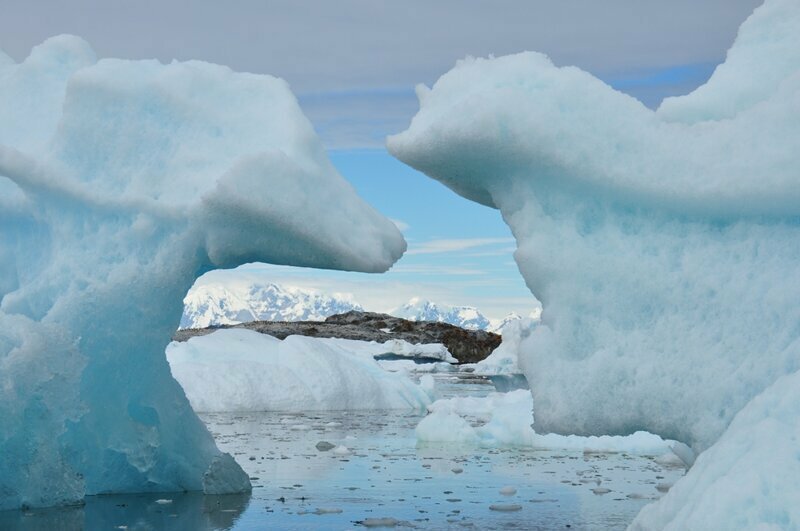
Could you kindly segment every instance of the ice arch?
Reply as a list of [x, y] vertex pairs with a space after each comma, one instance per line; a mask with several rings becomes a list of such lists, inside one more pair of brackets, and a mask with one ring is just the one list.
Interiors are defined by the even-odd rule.
[[742, 25], [733, 47], [707, 84], [686, 97], [668, 99], [656, 113], [575, 67], [557, 68], [542, 54], [528, 53], [494, 59], [467, 59], [439, 79], [432, 89], [419, 87], [420, 110], [407, 130], [387, 141], [392, 154], [470, 199], [499, 209], [519, 242], [515, 258], [528, 285], [544, 305], [543, 322], [521, 346], [521, 359], [533, 392], [537, 425], [544, 430], [582, 434], [622, 434], [644, 429], [707, 449], [723, 432], [739, 410], [782, 375], [800, 370], [800, 109], [800, 4], [792, 0], [769, 0]]
[[61, 36], [42, 43], [19, 65], [0, 53], [0, 509], [78, 502], [86, 493], [193, 490], [215, 493], [249, 490], [249, 480], [228, 454], [221, 454], [171, 375], [163, 352], [181, 316], [183, 297], [199, 274], [213, 267], [230, 267], [252, 261], [374, 272], [385, 271], [405, 250], [405, 241], [393, 224], [360, 200], [352, 188], [337, 174], [285, 82], [273, 77], [231, 72], [225, 67], [198, 62], [163, 64], [153, 61], [96, 60], [91, 48], [77, 37]]

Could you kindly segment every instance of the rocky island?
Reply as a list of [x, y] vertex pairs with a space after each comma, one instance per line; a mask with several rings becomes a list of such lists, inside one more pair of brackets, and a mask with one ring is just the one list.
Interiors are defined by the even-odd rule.
[[486, 358], [501, 342], [501, 335], [481, 330], [467, 330], [447, 323], [423, 321], [412, 321], [380, 313], [357, 311], [356, 310], [328, 317], [323, 321], [255, 321], [233, 325], [226, 325], [204, 328], [178, 330], [173, 337], [173, 341], [186, 341], [192, 337], [209, 334], [219, 329], [232, 328], [244, 328], [282, 339], [292, 335], [298, 335], [314, 337], [350, 339], [383, 343], [392, 340], [403, 340], [413, 344], [442, 343], [460, 363], [476, 363]]

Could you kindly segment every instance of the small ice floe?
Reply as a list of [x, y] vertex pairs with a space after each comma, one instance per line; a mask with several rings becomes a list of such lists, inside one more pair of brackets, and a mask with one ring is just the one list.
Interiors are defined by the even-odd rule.
[[310, 425], [304, 424], [295, 424], [290, 427], [291, 430], [296, 431], [306, 431], [311, 429]]
[[333, 421], [326, 424], [325, 423], [325, 427], [330, 428], [339, 427], [343, 426], [341, 422]]
[[334, 448], [333, 447], [332, 453], [338, 456], [347, 456], [352, 454], [351, 450], [345, 446], [341, 445]]
[[337, 446], [327, 441], [319, 441], [315, 446], [317, 450], [321, 452], [325, 452], [333, 449]]
[[384, 527], [394, 527], [398, 526], [401, 522], [394, 518], [368, 518], [358, 522], [356, 522], [365, 527], [375, 528]]
[[450, 470], [455, 474], [460, 474], [464, 472], [463, 468], [459, 467], [455, 467]]
[[516, 494], [517, 493], [517, 489], [515, 487], [511, 486], [505, 486], [499, 490], [499, 494], [506, 496], [511, 496]]
[[345, 438], [345, 440], [355, 440], [358, 438], [355, 436], [351, 435], [347, 435]]
[[172, 504], [174, 500], [170, 499], [158, 499], [154, 501], [156, 502], [154, 503], [164, 505], [168, 504]]
[[658, 483], [655, 488], [659, 491], [659, 492], [664, 493], [668, 492], [672, 486], [672, 484], [671, 483], [661, 482], [663, 483]]
[[597, 487], [599, 488], [595, 488], [591, 489], [594, 494], [597, 495], [603, 495], [607, 494], [611, 492], [611, 490], [607, 488]]
[[381, 332], [389, 334], [393, 333], [391, 328], [383, 328], [379, 329]]
[[333, 514], [339, 514], [343, 512], [344, 511], [340, 508], [317, 508], [314, 512], [314, 514], [318, 515]]
[[493, 511], [506, 512], [512, 512], [521, 510], [523, 508], [517, 504], [493, 504], [489, 506], [489, 509]]

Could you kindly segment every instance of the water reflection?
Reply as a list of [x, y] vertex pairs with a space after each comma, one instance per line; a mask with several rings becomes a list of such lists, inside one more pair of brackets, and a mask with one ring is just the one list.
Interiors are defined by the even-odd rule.
[[212, 531], [232, 529], [250, 503], [250, 494], [215, 496], [192, 493], [172, 493], [88, 496], [83, 506], [33, 510], [0, 512], [0, 529], [7, 530], [35, 531], [102, 529], [155, 530], [169, 529], [179, 531]]

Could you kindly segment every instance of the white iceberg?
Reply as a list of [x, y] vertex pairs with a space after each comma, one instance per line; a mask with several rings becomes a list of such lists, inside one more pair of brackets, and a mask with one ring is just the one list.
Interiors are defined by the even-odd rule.
[[713, 446], [701, 454], [686, 476], [676, 483], [662, 499], [644, 508], [631, 525], [632, 531], [662, 529], [696, 531], [715, 529], [800, 529], [800, 448], [800, 372], [781, 378], [738, 413], [725, 433]]
[[221, 454], [171, 374], [163, 352], [181, 316], [182, 300], [197, 276], [210, 269], [255, 261], [373, 272], [385, 271], [405, 250], [404, 240], [394, 225], [363, 202], [335, 170], [285, 82], [268, 76], [236, 73], [225, 67], [199, 62], [161, 64], [156, 61], [96, 60], [89, 46], [77, 37], [61, 36], [42, 43], [23, 63], [0, 59], [0, 509], [79, 502], [86, 493], [199, 490], [215, 493], [249, 489], [249, 480], [232, 459]]
[[537, 426], [546, 432], [614, 435], [644, 430], [691, 444], [695, 450], [704, 450], [691, 473], [677, 483], [663, 501], [643, 511], [634, 529], [797, 528], [797, 378], [800, 362], [800, 176], [800, 6], [795, 0], [768, 0], [744, 22], [728, 55], [706, 84], [687, 96], [667, 99], [656, 113], [577, 68], [556, 68], [544, 55], [529, 53], [495, 59], [462, 61], [431, 88], [419, 87], [420, 111], [407, 131], [389, 139], [388, 146], [394, 155], [468, 198], [499, 209], [519, 242], [515, 257], [526, 282], [543, 305], [542, 322], [520, 345], [519, 361], [533, 390]]
[[228, 329], [192, 338], [183, 343], [173, 342], [167, 347], [167, 357], [173, 375], [182, 386], [195, 411], [211, 412], [228, 411], [273, 411], [296, 412], [326, 410], [394, 409], [424, 409], [430, 402], [427, 392], [402, 373], [392, 373], [385, 370], [370, 356], [353, 350], [342, 344], [312, 337], [290, 336], [283, 340], [249, 330]]
[[428, 407], [429, 414], [417, 425], [416, 434], [419, 443], [456, 443], [486, 446], [521, 446], [539, 449], [570, 450], [589, 452], [624, 452], [651, 456], [672, 455], [688, 450], [684, 445], [675, 441], [665, 440], [658, 436], [647, 432], [638, 432], [625, 436], [580, 436], [536, 433], [534, 427], [533, 400], [529, 390], [516, 390], [506, 393], [492, 393], [485, 397], [459, 397], [437, 400]]
[[528, 53], [493, 59], [466, 59], [429, 88], [419, 87], [420, 110], [407, 131], [388, 139], [388, 147], [395, 156], [471, 199], [500, 210], [518, 242], [515, 259], [529, 287], [543, 304], [542, 322], [520, 345], [520, 363], [533, 390], [537, 422], [543, 431], [571, 434], [624, 434], [643, 429], [705, 450], [720, 436], [739, 410], [782, 375], [800, 369], [800, 193], [800, 4], [791, 0], [769, 0], [743, 24], [726, 60], [705, 85], [689, 96], [667, 100], [656, 113], [576, 67], [556, 68], [544, 54]]

